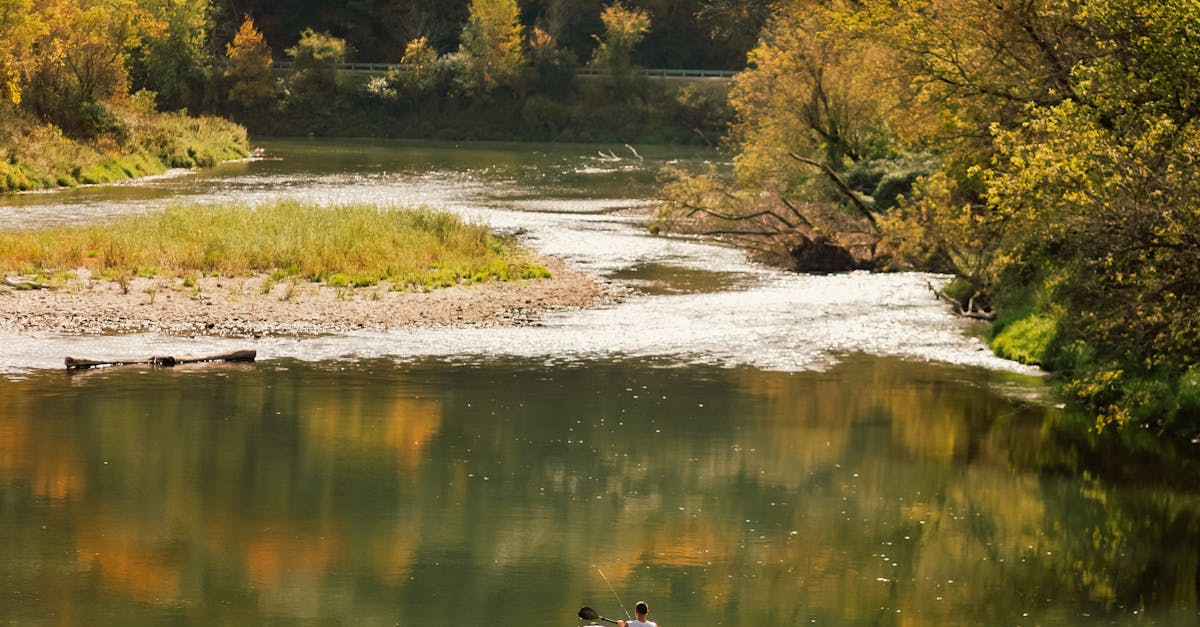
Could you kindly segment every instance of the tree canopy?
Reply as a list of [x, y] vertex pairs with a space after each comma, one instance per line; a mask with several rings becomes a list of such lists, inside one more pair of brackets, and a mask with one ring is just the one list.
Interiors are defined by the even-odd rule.
[[[676, 182], [665, 217], [703, 218], [701, 229], [757, 237], [758, 245], [794, 252], [821, 240], [849, 250], [866, 230], [876, 233], [862, 258], [875, 267], [917, 267], [950, 270], [963, 279], [960, 297], [982, 311], [998, 307], [997, 346], [1026, 332], [1038, 338], [1022, 357], [1055, 369], [1069, 394], [1096, 414], [1098, 428], [1144, 426], [1160, 433], [1196, 433], [1200, 424], [1200, 239], [1200, 207], [1194, 167], [1200, 146], [1200, 46], [1200, 5], [1187, 0], [909, 0], [879, 4], [832, 0], [786, 0], [777, 4], [731, 96], [740, 120], [732, 133], [737, 177], [725, 183], [710, 176]], [[875, 218], [855, 220], [866, 208]]]
[[[216, 28], [233, 34], [245, 13], [253, 18], [277, 53], [293, 45], [306, 27], [345, 39], [359, 61], [398, 62], [410, 41], [424, 37], [431, 48], [443, 55], [455, 51], [462, 45], [463, 26], [468, 19], [471, 3], [464, 0], [429, 0], [423, 3], [406, 0], [221, 0], [216, 3], [222, 15]], [[770, 3], [757, 0], [626, 0], [625, 6], [654, 16], [654, 23], [643, 45], [637, 49], [635, 63], [644, 67], [735, 69], [743, 67], [747, 48], [752, 46]], [[599, 16], [609, 0], [524, 0], [519, 3], [520, 22], [528, 28], [538, 27], [554, 38], [562, 48], [580, 59], [589, 59], [596, 44], [592, 36], [604, 29]]]

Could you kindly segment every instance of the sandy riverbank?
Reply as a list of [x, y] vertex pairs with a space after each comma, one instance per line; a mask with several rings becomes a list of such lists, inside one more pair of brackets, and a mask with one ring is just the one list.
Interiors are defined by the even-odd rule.
[[182, 279], [156, 278], [134, 278], [125, 284], [95, 279], [85, 270], [62, 286], [49, 289], [28, 290], [0, 287], [0, 331], [23, 333], [48, 332], [85, 334], [147, 332], [187, 335], [259, 336], [264, 335], [332, 334], [363, 329], [383, 330], [395, 328], [448, 325], [533, 325], [545, 312], [590, 306], [612, 298], [612, 291], [589, 275], [568, 268], [559, 260], [543, 258], [540, 262], [552, 272], [552, 278], [513, 282], [498, 282], [454, 287], [425, 292], [397, 292], [384, 285], [362, 288], [336, 288], [301, 280], [270, 283], [265, 277], [235, 278], [205, 277], [188, 286]]

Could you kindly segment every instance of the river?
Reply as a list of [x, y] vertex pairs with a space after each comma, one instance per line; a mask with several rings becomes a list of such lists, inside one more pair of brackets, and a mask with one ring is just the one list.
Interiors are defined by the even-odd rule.
[[[0, 337], [0, 625], [331, 624], [378, 625], [504, 623], [575, 626], [584, 604], [615, 620], [642, 597], [664, 625], [1195, 624], [1200, 617], [1200, 500], [1196, 490], [1155, 483], [1105, 481], [1085, 472], [1049, 472], [1078, 465], [1046, 436], [1060, 414], [1037, 372], [992, 356], [978, 338], [979, 326], [949, 315], [928, 289], [946, 278], [923, 274], [796, 276], [756, 265], [734, 250], [697, 240], [651, 236], [624, 210], [648, 203], [662, 167], [702, 168], [717, 155], [678, 148], [323, 140], [262, 140], [266, 158], [125, 184], [0, 198], [0, 227], [90, 221], [178, 202], [256, 202], [281, 196], [333, 203], [428, 204], [521, 234], [527, 244], [619, 286], [627, 296], [611, 306], [547, 315], [535, 327], [445, 328], [308, 337], [188, 338], [141, 334], [81, 338], [48, 334]], [[204, 352], [249, 346], [260, 351], [258, 364], [64, 373], [64, 354], [136, 355]]]

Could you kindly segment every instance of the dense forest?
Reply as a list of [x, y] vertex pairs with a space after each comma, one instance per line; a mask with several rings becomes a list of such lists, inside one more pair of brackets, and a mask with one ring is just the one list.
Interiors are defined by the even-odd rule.
[[[231, 39], [243, 15], [252, 17], [277, 55], [297, 43], [305, 28], [328, 33], [347, 42], [349, 60], [369, 62], [395, 62], [401, 59], [409, 42], [424, 37], [435, 50], [446, 52], [458, 48], [462, 27], [469, 15], [469, 3], [464, 0], [433, 0], [426, 2], [401, 0], [218, 0], [215, 9], [218, 38]], [[643, 67], [737, 69], [745, 66], [745, 52], [754, 45], [771, 3], [754, 0], [625, 0], [624, 7], [645, 12], [651, 17], [650, 30], [634, 54], [634, 62]], [[596, 44], [595, 35], [604, 30], [600, 15], [609, 0], [524, 0], [519, 3], [520, 23], [543, 31], [575, 58], [587, 60]]]

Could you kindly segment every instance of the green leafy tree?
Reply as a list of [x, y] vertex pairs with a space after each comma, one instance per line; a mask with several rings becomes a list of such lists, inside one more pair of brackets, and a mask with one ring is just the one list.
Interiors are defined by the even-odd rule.
[[604, 31], [603, 36], [596, 36], [597, 45], [588, 64], [602, 72], [617, 93], [627, 95], [635, 84], [636, 70], [632, 59], [633, 49], [644, 39], [650, 28], [650, 16], [643, 10], [626, 8], [619, 1], [604, 8], [601, 14]]
[[324, 118], [333, 114], [340, 98], [340, 85], [337, 66], [345, 61], [347, 50], [346, 41], [326, 33], [319, 33], [309, 28], [302, 32], [298, 43], [286, 51], [292, 59], [292, 65], [288, 79], [285, 105], [290, 109], [310, 118]]
[[470, 13], [462, 31], [459, 55], [462, 66], [461, 84], [465, 91], [483, 100], [498, 86], [514, 86], [522, 71], [525, 61], [523, 46], [523, 28], [519, 20], [519, 11], [516, 0], [471, 0]]
[[134, 65], [135, 86], [153, 90], [157, 95], [159, 105], [165, 109], [173, 110], [188, 107], [197, 108], [203, 104], [206, 87], [210, 82], [207, 42], [210, 29], [212, 8], [210, 0], [140, 0], [146, 17], [139, 26], [143, 32], [143, 45]]

